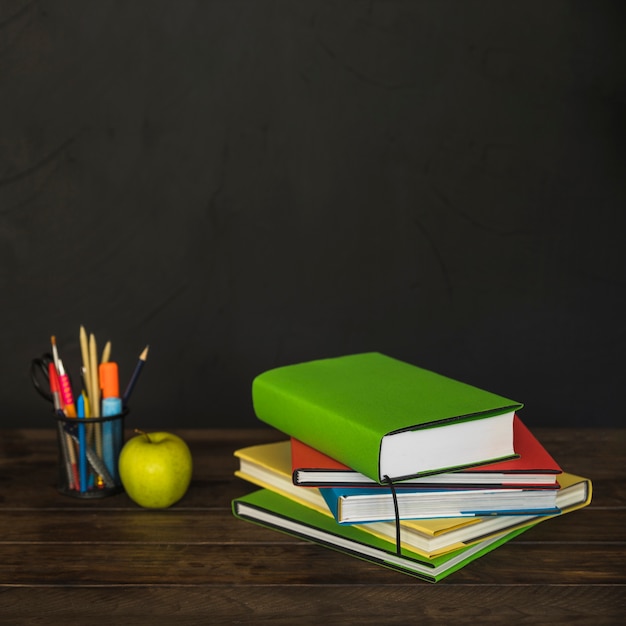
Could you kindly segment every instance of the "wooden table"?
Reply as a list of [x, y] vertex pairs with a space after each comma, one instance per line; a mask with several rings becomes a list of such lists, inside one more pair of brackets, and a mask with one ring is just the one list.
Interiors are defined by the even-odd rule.
[[233, 518], [229, 501], [255, 488], [232, 476], [237, 463], [231, 454], [236, 448], [284, 438], [271, 429], [175, 431], [188, 441], [195, 460], [194, 478], [185, 499], [166, 511], [141, 510], [123, 494], [99, 500], [81, 501], [56, 492], [56, 446], [54, 429], [0, 431], [0, 624], [231, 624], [401, 624], [510, 623], [521, 624], [613, 624], [626, 614], [625, 592], [626, 574], [626, 431], [533, 429], [536, 435], [567, 471], [592, 478], [595, 496], [589, 508], [543, 523], [435, 585]]

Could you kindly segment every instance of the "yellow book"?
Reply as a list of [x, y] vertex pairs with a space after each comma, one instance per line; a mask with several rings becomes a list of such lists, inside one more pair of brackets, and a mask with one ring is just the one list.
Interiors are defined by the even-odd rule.
[[[526, 515], [501, 515], [484, 517], [407, 520], [400, 522], [402, 547], [430, 558], [464, 547], [484, 539], [565, 514], [588, 505], [592, 495], [592, 485], [589, 479], [564, 472], [559, 477], [560, 489], [557, 496], [557, 505], [562, 512], [557, 515], [546, 516]], [[290, 440], [273, 443], [256, 445], [237, 450], [234, 454], [239, 460], [239, 469], [234, 472], [236, 476], [258, 486], [268, 489], [330, 517], [333, 517], [318, 488], [294, 486], [291, 473], [291, 451]], [[356, 525], [361, 529], [394, 544], [396, 540], [396, 526], [394, 522], [376, 522]]]

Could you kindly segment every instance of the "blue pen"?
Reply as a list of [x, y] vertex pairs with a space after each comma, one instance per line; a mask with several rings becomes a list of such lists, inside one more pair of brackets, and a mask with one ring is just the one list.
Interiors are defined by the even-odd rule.
[[[86, 441], [85, 423], [79, 423], [78, 427], [79, 441], [79, 484], [81, 493], [85, 493], [87, 490], [87, 470]], [[85, 400], [84, 395], [82, 392], [77, 400], [77, 404], [76, 406], [78, 418], [83, 419], [85, 418]]]

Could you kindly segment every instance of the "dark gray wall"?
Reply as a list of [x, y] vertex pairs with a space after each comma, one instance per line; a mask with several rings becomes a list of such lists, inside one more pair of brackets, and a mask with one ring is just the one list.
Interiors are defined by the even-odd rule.
[[520, 400], [528, 425], [620, 425], [625, 374], [624, 148], [624, 3], [571, 1], [351, 1], [243, 0], [96, 2], [5, 0], [0, 5], [0, 267], [1, 275], [0, 426], [48, 426], [48, 407], [29, 387], [29, 358], [47, 349], [53, 333], [75, 380], [79, 370], [78, 328], [83, 323], [103, 343], [110, 339], [125, 382], [144, 344], [150, 343], [150, 357], [133, 399], [131, 426], [256, 426], [249, 397], [253, 375], [278, 364], [375, 349]]

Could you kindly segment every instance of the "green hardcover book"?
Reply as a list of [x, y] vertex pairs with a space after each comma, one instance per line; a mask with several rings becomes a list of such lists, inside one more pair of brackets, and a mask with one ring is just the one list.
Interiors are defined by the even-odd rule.
[[300, 440], [379, 483], [465, 468], [515, 457], [513, 445], [513, 417], [522, 404], [495, 394], [376, 352], [311, 361], [276, 368], [257, 375], [252, 384], [253, 407], [260, 420]]
[[237, 499], [232, 502], [234, 516], [238, 518], [289, 534], [392, 569], [432, 582], [437, 582], [525, 531], [532, 526], [526, 526], [506, 534], [493, 537], [467, 547], [439, 556], [427, 558], [404, 548], [401, 555], [397, 554], [392, 543], [378, 538], [354, 526], [343, 526], [336, 523], [332, 518], [266, 489], [262, 489]]

